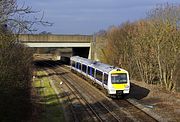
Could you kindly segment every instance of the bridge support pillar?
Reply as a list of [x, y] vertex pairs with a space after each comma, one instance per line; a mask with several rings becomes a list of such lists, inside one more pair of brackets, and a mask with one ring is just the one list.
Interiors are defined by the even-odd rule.
[[92, 52], [91, 45], [89, 49], [88, 59], [92, 59]]

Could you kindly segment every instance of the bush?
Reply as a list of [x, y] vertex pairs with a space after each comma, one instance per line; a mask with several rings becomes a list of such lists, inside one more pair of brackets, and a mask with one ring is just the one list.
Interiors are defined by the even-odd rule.
[[16, 41], [17, 39], [15, 35], [14, 35], [10, 32], [6, 31], [2, 31], [2, 29], [0, 29], [0, 99], [1, 97], [0, 104], [0, 121], [22, 121], [28, 118], [28, 117], [31, 113], [31, 85], [32, 71], [31, 67], [32, 55], [31, 50]]

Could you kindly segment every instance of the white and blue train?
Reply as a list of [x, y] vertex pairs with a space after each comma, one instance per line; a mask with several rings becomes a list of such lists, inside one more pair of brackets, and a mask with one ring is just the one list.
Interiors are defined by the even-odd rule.
[[71, 70], [75, 71], [87, 77], [99, 85], [100, 85], [101, 88], [105, 90], [108, 95], [109, 96], [116, 95], [117, 97], [120, 96], [127, 94], [130, 92], [130, 86], [129, 75], [127, 71], [121, 68], [119, 68], [109, 65], [99, 62], [90, 60], [88, 59], [77, 56], [73, 56], [70, 58], [71, 66]]

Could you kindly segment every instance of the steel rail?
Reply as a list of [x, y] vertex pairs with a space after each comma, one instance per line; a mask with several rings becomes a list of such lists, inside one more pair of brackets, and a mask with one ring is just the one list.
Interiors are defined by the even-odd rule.
[[[142, 112], [144, 113], [151, 118], [154, 119], [155, 121], [159, 121], [157, 119], [143, 111], [143, 110], [134, 105], [127, 100], [124, 100]], [[69, 69], [66, 68], [70, 68], [65, 65], [63, 65], [65, 67], [59, 66], [59, 68], [60, 68], [66, 71], [68, 71], [69, 72]], [[112, 112], [109, 110], [109, 113], [111, 113], [112, 114], [112, 116], [116, 116], [116, 114], [114, 112]], [[108, 109], [106, 106], [102, 103], [102, 106], [105, 106]], [[119, 117], [117, 117], [117, 120], [119, 121]], [[56, 64], [61, 64], [56, 62]], [[107, 99], [111, 99], [106, 97]], [[98, 91], [103, 94], [102, 92]], [[70, 83], [72, 83], [70, 82]], [[43, 59], [43, 58], [42, 58]], [[75, 75], [75, 74], [74, 74]], [[70, 78], [70, 77], [69, 77]], [[69, 81], [68, 81], [69, 82]], [[72, 85], [72, 84], [71, 84]], [[105, 95], [104, 95], [105, 96]]]
[[[100, 116], [93, 108], [85, 98], [74, 88], [74, 89], [69, 85], [65, 82], [62, 83], [66, 83], [64, 84], [71, 90], [74, 95], [78, 98], [80, 97], [84, 102], [85, 100], [85, 102], [88, 106], [91, 111], [95, 116], [98, 120], [98, 121], [103, 122], [103, 120]], [[54, 66], [46, 62], [44, 62], [44, 63], [49, 65], [53, 67], [54, 67]], [[72, 113], [75, 115], [74, 109], [73, 111], [72, 109]], [[66, 80], [67, 81], [64, 77], [63, 75], [63, 77], [64, 81]], [[76, 120], [76, 117], [74, 117], [74, 120]], [[81, 96], [79, 96], [76, 94], [77, 93]], [[78, 99], [81, 103], [83, 102]], [[52, 71], [57, 72], [55, 70]], [[57, 77], [62, 78], [60, 76]], [[63, 89], [65, 88], [60, 87]], [[67, 92], [66, 95], [68, 96]], [[70, 100], [69, 96], [68, 99]], [[73, 107], [72, 103], [71, 104]], [[91, 116], [93, 117], [92, 114]], [[76, 92], [75, 94], [75, 90]]]
[[[108, 112], [110, 114], [118, 121], [121, 121], [121, 119], [113, 112], [106, 107], [106, 105], [105, 105], [100, 101], [98, 101], [99, 104], [105, 108]], [[71, 87], [72, 85], [74, 87], [74, 86], [70, 80], [69, 79], [65, 79], [64, 76], [60, 76], [63, 77], [70, 85], [71, 83]], [[58, 67], [66, 71], [68, 71], [68, 70], [62, 67]], [[74, 80], [68, 76], [72, 81]], [[82, 93], [79, 93], [82, 97], [84, 97], [80, 94]], [[75, 91], [79, 92], [78, 90]], [[95, 99], [94, 95], [93, 98]], [[75, 89], [77, 88], [74, 88], [74, 90]]]

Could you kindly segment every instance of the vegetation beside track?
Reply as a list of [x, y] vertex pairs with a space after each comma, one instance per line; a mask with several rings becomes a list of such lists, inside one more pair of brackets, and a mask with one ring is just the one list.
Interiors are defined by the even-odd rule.
[[32, 54], [30, 49], [25, 47], [25, 46], [17, 42], [16, 37], [14, 34], [7, 30], [3, 30], [3, 28], [0, 28], [0, 100], [0, 121], [6, 122], [13, 121], [26, 121], [31, 115], [32, 108], [31, 97], [31, 87], [32, 71], [32, 67], [31, 63], [32, 59]]
[[33, 85], [34, 89], [35, 96], [38, 96], [38, 101], [37, 98], [35, 104], [39, 106], [40, 106], [41, 111], [38, 114], [35, 118], [37, 119], [34, 121], [42, 122], [61, 122], [65, 121], [64, 114], [63, 115], [63, 110], [61, 109], [61, 105], [57, 96], [57, 95], [53, 89], [50, 84], [51, 81], [46, 74], [46, 72], [42, 71], [37, 71], [36, 74], [37, 74], [37, 78], [35, 78], [32, 85]]
[[33, 107], [31, 100], [31, 91], [32, 69], [32, 51], [27, 47], [20, 43], [18, 39], [18, 34], [26, 32], [35, 31], [34, 25], [36, 24], [51, 25], [47, 22], [44, 22], [42, 18], [38, 19], [35, 16], [36, 12], [31, 9], [31, 7], [24, 5], [19, 6], [17, 0], [1, 0], [0, 3], [0, 100], [0, 122], [18, 122], [27, 121], [31, 116]]
[[164, 88], [169, 91], [180, 91], [180, 57], [180, 12], [180, 5], [170, 4], [166, 4], [164, 5], [160, 5], [148, 12], [147, 18], [134, 22], [127, 22], [117, 27], [114, 26], [106, 31], [100, 32], [97, 35], [95, 48], [98, 57], [100, 61], [116, 66], [121, 67], [129, 71], [130, 75], [132, 79], [140, 80], [148, 84], [154, 84], [158, 85], [159, 84]]

